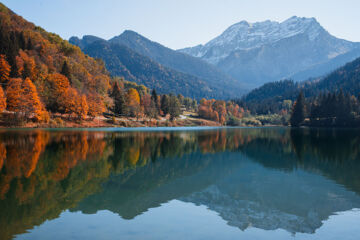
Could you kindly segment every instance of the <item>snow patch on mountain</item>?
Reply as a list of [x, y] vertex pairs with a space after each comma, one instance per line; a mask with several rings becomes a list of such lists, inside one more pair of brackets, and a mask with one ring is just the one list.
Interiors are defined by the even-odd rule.
[[274, 21], [267, 20], [262, 22], [250, 23], [246, 21], [242, 21], [231, 26], [227, 29], [219, 36], [204, 45], [199, 45], [193, 48], [188, 48], [180, 50], [181, 51], [188, 54], [205, 59], [212, 64], [216, 64], [223, 59], [230, 55], [230, 53], [236, 50], [247, 50], [258, 47], [301, 34], [306, 34], [310, 41], [314, 41], [322, 32], [326, 32], [317, 21], [315, 18], [302, 18], [294, 16], [281, 23]]

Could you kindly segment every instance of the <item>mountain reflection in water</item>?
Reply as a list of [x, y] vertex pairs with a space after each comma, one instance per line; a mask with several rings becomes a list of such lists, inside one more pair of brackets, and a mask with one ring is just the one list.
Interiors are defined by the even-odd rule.
[[340, 211], [345, 211], [360, 207], [360, 132], [352, 130], [301, 129], [295, 130], [284, 128], [230, 128], [190, 131], [69, 131], [17, 130], [0, 132], [0, 239], [10, 239], [50, 220], [59, 218], [64, 210], [89, 214], [95, 214], [101, 210], [108, 210], [119, 215], [126, 220], [131, 220], [152, 208], [156, 208], [174, 199], [205, 206], [214, 211], [229, 225], [244, 230], [251, 227], [267, 230], [283, 229], [291, 233], [306, 233], [313, 234], [331, 216]]

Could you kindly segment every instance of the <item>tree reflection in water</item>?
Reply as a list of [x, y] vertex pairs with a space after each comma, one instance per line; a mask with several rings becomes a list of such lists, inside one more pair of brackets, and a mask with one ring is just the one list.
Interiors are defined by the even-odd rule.
[[[173, 199], [178, 199], [206, 205], [218, 212], [229, 224], [245, 229], [250, 223], [264, 229], [282, 228], [294, 232], [313, 232], [320, 226], [322, 221], [335, 211], [344, 210], [360, 206], [358, 195], [360, 191], [360, 163], [359, 132], [352, 130], [301, 129], [291, 130], [285, 128], [245, 129], [232, 128], [195, 131], [143, 131], [127, 132], [105, 131], [48, 131], [44, 130], [24, 131], [0, 131], [0, 231], [2, 239], [10, 239], [16, 234], [23, 233], [47, 220], [57, 218], [63, 210], [70, 209], [74, 211], [80, 210], [85, 213], [94, 213], [101, 209], [107, 209], [117, 213], [125, 219], [131, 219], [151, 208]], [[280, 221], [269, 218], [262, 221], [251, 216], [248, 209], [264, 213], [275, 212], [280, 216], [292, 214], [307, 223], [302, 227], [286, 226]], [[281, 199], [285, 192], [273, 190], [280, 188], [281, 183], [273, 180], [278, 178], [293, 183], [295, 188], [288, 200], [295, 201], [303, 196], [304, 200], [285, 207]], [[316, 212], [307, 212], [308, 204], [315, 199], [322, 201], [325, 206]], [[317, 181], [312, 190], [313, 199], [306, 201], [309, 196], [304, 189], [307, 181]], [[295, 181], [291, 174], [299, 170], [311, 175], [302, 176], [306, 181]], [[342, 195], [342, 204], [324, 195], [326, 191]], [[343, 190], [334, 186], [333, 181], [347, 189]], [[271, 188], [278, 198], [268, 194]], [[302, 215], [316, 214], [317, 219]], [[215, 191], [222, 200], [214, 199]], [[229, 217], [231, 211], [239, 216]], [[329, 181], [320, 180], [324, 175]], [[277, 221], [274, 225], [268, 222]]]

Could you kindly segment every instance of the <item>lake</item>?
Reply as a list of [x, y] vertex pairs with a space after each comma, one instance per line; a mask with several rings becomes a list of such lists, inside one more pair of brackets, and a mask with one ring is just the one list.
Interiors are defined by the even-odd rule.
[[0, 239], [52, 240], [63, 239], [182, 239], [324, 239], [360, 240], [360, 131], [354, 130], [267, 128], [146, 128], [141, 129], [5, 130], [0, 130]]

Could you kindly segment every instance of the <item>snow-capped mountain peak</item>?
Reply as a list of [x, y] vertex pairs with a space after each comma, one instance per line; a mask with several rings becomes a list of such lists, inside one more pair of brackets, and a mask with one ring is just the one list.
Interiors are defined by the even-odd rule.
[[[294, 76], [301, 72], [307, 73], [302, 75], [305, 78], [297, 80], [304, 80], [310, 77], [318, 77], [331, 71], [358, 56], [351, 52], [360, 50], [360, 43], [356, 43], [337, 38], [333, 36], [324, 29], [315, 18], [307, 18], [294, 16], [282, 22], [270, 21], [270, 20], [252, 23], [245, 21], [239, 22], [229, 27], [220, 35], [204, 45], [178, 50], [189, 55], [201, 58], [206, 61], [217, 66], [234, 78], [244, 81], [248, 84], [249, 88], [257, 87], [264, 83]], [[335, 65], [329, 62], [336, 58]], [[349, 56], [344, 55], [350, 53]]]
[[222, 54], [210, 53], [213, 55], [208, 61], [215, 64], [235, 50], [244, 50], [254, 48], [271, 43], [300, 34], [307, 34], [309, 40], [313, 41], [319, 36], [321, 32], [326, 32], [316, 20], [315, 18], [302, 18], [294, 16], [282, 22], [277, 22], [268, 20], [262, 22], [250, 23], [246, 21], [242, 21], [233, 25], [228, 28], [220, 35], [203, 46], [199, 46], [192, 48], [184, 49], [183, 51], [194, 56], [201, 57], [205, 56], [208, 52], [209, 48], [213, 48], [215, 47], [220, 48], [221, 51], [215, 51]]

